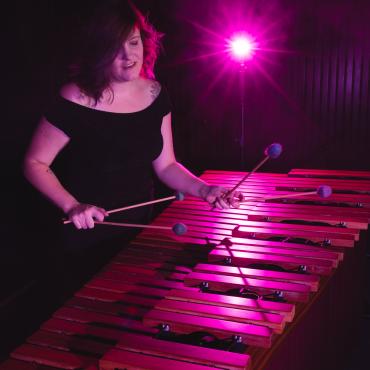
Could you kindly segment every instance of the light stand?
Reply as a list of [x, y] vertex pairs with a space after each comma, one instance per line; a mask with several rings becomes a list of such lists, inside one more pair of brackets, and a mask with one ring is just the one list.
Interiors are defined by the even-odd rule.
[[239, 32], [230, 39], [228, 43], [228, 48], [232, 58], [240, 64], [239, 68], [240, 78], [240, 93], [241, 115], [241, 130], [239, 143], [240, 145], [240, 155], [241, 169], [245, 168], [245, 79], [246, 61], [251, 59], [253, 55], [256, 48], [256, 44], [254, 40], [251, 36], [244, 32]]
[[241, 169], [245, 168], [245, 71], [246, 67], [244, 63], [241, 63], [239, 72], [240, 74], [240, 98], [241, 114], [240, 118], [241, 120], [240, 145], [240, 159]]

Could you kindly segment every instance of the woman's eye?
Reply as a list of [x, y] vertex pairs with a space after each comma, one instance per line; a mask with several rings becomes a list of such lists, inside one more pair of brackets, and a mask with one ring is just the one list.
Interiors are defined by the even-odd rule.
[[136, 46], [138, 45], [138, 41], [133, 41], [129, 43], [131, 44], [129, 45]]

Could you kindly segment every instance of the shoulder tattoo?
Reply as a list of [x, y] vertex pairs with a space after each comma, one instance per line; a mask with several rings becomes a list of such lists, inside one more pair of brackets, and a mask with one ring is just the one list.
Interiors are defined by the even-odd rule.
[[159, 82], [155, 81], [154, 80], [150, 87], [150, 93], [153, 101], [157, 98], [161, 90], [161, 86]]
[[80, 90], [78, 98], [78, 101], [83, 105], [91, 108], [94, 107], [94, 100], [81, 90]]

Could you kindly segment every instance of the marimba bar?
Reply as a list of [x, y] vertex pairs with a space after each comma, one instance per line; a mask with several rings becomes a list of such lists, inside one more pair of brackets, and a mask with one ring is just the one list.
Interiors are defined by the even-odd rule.
[[[170, 226], [178, 222], [186, 224], [189, 232], [180, 236], [165, 230], [145, 229], [106, 266], [60, 308], [1, 365], [0, 369], [18, 370], [39, 369], [99, 369], [192, 370], [223, 369], [294, 370], [338, 368], [355, 333], [353, 329], [361, 312], [361, 266], [370, 216], [370, 171], [331, 171], [294, 169], [288, 174], [253, 173], [240, 187], [246, 199], [239, 208], [226, 210], [212, 209], [202, 201], [191, 197], [171, 203], [152, 223], [157, 226]], [[207, 171], [201, 176], [209, 182], [231, 188], [245, 176], [245, 172]], [[284, 194], [314, 191], [319, 185], [329, 185], [334, 192], [329, 198], [321, 199], [315, 194], [284, 198]], [[281, 199], [258, 201], [269, 196], [282, 196]]]

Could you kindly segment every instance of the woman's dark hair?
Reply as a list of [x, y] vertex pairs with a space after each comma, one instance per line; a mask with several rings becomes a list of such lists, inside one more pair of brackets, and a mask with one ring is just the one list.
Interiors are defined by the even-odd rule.
[[95, 105], [99, 101], [104, 90], [109, 88], [110, 76], [110, 68], [122, 45], [122, 43], [128, 36], [134, 27], [138, 27], [142, 38], [144, 51], [142, 72], [146, 78], [154, 79], [154, 65], [159, 53], [161, 36], [148, 21], [138, 9], [134, 6], [130, 0], [102, 0], [94, 10], [86, 25], [82, 30], [81, 37], [76, 57], [69, 67], [70, 77], [80, 88], [86, 95], [94, 99]]

